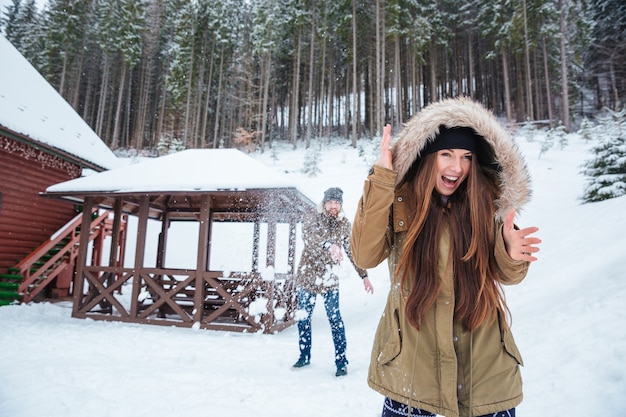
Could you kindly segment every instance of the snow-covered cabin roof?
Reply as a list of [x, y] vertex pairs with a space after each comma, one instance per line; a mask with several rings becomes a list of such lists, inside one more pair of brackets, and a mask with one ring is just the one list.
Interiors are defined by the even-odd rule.
[[109, 169], [122, 165], [117, 157], [65, 100], [4, 36], [0, 35], [0, 125], [0, 129], [28, 139], [34, 145], [38, 144], [74, 158], [79, 162], [105, 169]]
[[227, 190], [237, 190], [279, 188], [294, 188], [295, 185], [285, 180], [282, 176], [259, 161], [235, 149], [190, 149], [156, 158], [145, 159], [137, 163], [56, 184], [47, 188], [46, 193], [60, 194], [65, 193], [80, 194], [103, 193], [163, 193], [183, 191], [200, 192]]

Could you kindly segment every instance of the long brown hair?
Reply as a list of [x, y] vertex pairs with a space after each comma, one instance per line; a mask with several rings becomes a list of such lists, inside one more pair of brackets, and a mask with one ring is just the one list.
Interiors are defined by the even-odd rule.
[[415, 194], [411, 202], [414, 214], [404, 241], [404, 249], [397, 264], [396, 274], [400, 279], [402, 289], [409, 292], [406, 304], [406, 313], [411, 324], [419, 330], [422, 319], [435, 302], [440, 286], [440, 278], [438, 274], [438, 264], [440, 256], [439, 242], [446, 218], [448, 219], [450, 239], [450, 254], [453, 268], [455, 300], [455, 320], [459, 321], [470, 331], [487, 322], [492, 322], [502, 312], [507, 318], [510, 314], [498, 279], [498, 272], [494, 255], [495, 233], [495, 208], [494, 201], [497, 195], [497, 178], [494, 172], [479, 165], [477, 157], [473, 157], [469, 174], [465, 181], [445, 203], [435, 189], [436, 152], [418, 159], [406, 177]]

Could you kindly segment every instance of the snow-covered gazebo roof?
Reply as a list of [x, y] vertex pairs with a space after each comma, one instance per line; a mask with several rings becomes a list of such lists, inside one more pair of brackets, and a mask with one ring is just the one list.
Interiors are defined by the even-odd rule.
[[[123, 197], [127, 202], [137, 200], [140, 196], [151, 195], [152, 217], [161, 217], [156, 211], [177, 211], [183, 218], [185, 208], [196, 207], [198, 203], [192, 201], [202, 195], [210, 194], [214, 197], [212, 207], [217, 210], [242, 212], [268, 209], [270, 201], [278, 205], [271, 210], [293, 210], [303, 212], [315, 204], [295, 187], [296, 186], [262, 163], [236, 149], [191, 149], [157, 158], [145, 159], [140, 162], [64, 182], [48, 187], [44, 195], [82, 202], [86, 196], [94, 197], [97, 204], [103, 207], [112, 207], [114, 200]], [[133, 213], [133, 208], [127, 205], [126, 211]]]
[[105, 192], [112, 193], [199, 191], [235, 190], [294, 187], [292, 183], [287, 181], [277, 173], [253, 158], [235, 149], [190, 149], [156, 158], [144, 159], [140, 162], [111, 170], [75, 179], [48, 187], [47, 193]]
[[1, 59], [0, 70], [0, 133], [11, 138], [45, 149], [59, 156], [96, 169], [110, 169], [121, 165], [120, 161], [99, 137], [65, 100], [4, 36], [0, 35], [0, 55]]

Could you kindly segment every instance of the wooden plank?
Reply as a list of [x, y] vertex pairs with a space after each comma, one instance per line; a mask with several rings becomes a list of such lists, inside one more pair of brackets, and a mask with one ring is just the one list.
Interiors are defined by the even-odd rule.
[[196, 270], [200, 272], [196, 275], [195, 285], [194, 306], [195, 308], [193, 316], [195, 322], [200, 322], [202, 319], [204, 307], [203, 303], [205, 298], [204, 287], [204, 279], [200, 271], [207, 271], [209, 263], [210, 245], [209, 239], [211, 228], [211, 201], [209, 195], [205, 195], [200, 206], [199, 220], [200, 224], [198, 236], [198, 242], [197, 263]]
[[136, 318], [139, 313], [138, 297], [141, 286], [141, 271], [144, 266], [145, 246], [146, 240], [149, 209], [149, 196], [144, 195], [139, 199], [141, 200], [137, 229], [137, 233], [134, 268], [134, 277], [132, 285], [131, 304], [131, 317]]
[[[77, 264], [76, 269], [76, 277], [74, 281], [73, 298], [73, 305], [72, 314], [75, 318], [81, 309], [83, 299], [85, 266], [87, 257], [89, 237], [87, 233], [80, 234], [79, 247], [79, 253], [76, 259]], [[93, 199], [88, 197], [85, 201], [83, 209], [83, 213], [91, 213], [93, 210]], [[83, 216], [81, 224], [81, 230], [89, 230], [90, 226], [90, 216]]]
[[[88, 269], [84, 269], [84, 276], [89, 284], [90, 290], [88, 293], [82, 296], [81, 304], [81, 313], [89, 312], [97, 304], [105, 304], [110, 308], [115, 307], [120, 315], [120, 317], [129, 317], [128, 311], [113, 293], [128, 279], [114, 279], [115, 273], [110, 271], [103, 272], [99, 277], [100, 271], [95, 271]], [[109, 314], [113, 311], [108, 311]]]
[[144, 272], [141, 278], [157, 295], [155, 302], [136, 317], [141, 318], [146, 318], [154, 311], [166, 303], [173, 312], [179, 315], [182, 321], [190, 321], [191, 319], [190, 315], [186, 313], [176, 301], [174, 298], [179, 292], [185, 289], [188, 284], [195, 281], [197, 274], [193, 273], [188, 275], [183, 281], [176, 280], [171, 273], [168, 275], [171, 280], [170, 282], [175, 282], [175, 284], [170, 286], [167, 292], [162, 285], [158, 285], [156, 281], [151, 279], [150, 275]]

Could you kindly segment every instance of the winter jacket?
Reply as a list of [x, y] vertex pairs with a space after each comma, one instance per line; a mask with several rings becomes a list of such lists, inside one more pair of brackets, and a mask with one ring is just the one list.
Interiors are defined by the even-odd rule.
[[309, 213], [304, 220], [302, 234], [304, 245], [298, 268], [297, 281], [297, 286], [315, 294], [322, 294], [338, 288], [339, 282], [336, 272], [337, 265], [333, 262], [329, 249], [330, 245], [334, 243], [343, 248], [350, 262], [354, 265], [357, 272], [361, 278], [367, 277], [366, 269], [357, 268], [353, 261], [350, 246], [351, 223], [345, 216], [342, 208], [337, 218], [328, 215], [320, 202], [315, 210]]
[[403, 247], [403, 243], [412, 215], [407, 206], [414, 193], [402, 180], [426, 143], [436, 135], [440, 125], [473, 127], [491, 147], [491, 160], [486, 162], [498, 167], [500, 193], [496, 201], [496, 238], [494, 252], [500, 275], [500, 282], [505, 285], [519, 283], [525, 276], [530, 263], [511, 259], [506, 251], [502, 235], [502, 223], [507, 212], [512, 208], [519, 210], [529, 197], [529, 176], [521, 154], [513, 141], [490, 112], [467, 98], [442, 101], [428, 106], [409, 121], [392, 147], [394, 171], [375, 166], [366, 180], [352, 230], [351, 246], [356, 264], [363, 268], [373, 268], [387, 258], [392, 280], [386, 306], [375, 335], [368, 377], [370, 387], [387, 397], [411, 406], [449, 417], [483, 415], [516, 407], [522, 401], [522, 382], [519, 368], [523, 362], [510, 330], [503, 317], [492, 323], [483, 324], [470, 333], [454, 319], [454, 279], [448, 254], [449, 248], [449, 234], [442, 233], [439, 249], [438, 275], [442, 281], [437, 299], [421, 321], [421, 330], [417, 331], [409, 322], [405, 312], [405, 302], [409, 290], [403, 293], [393, 274]]

